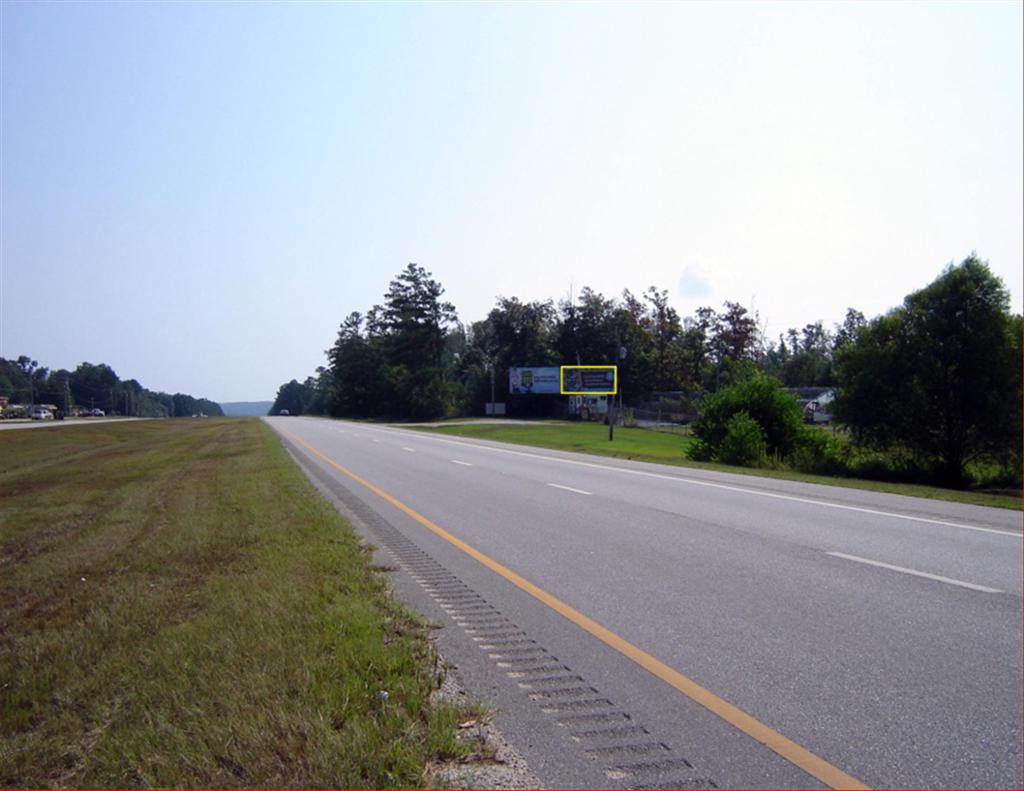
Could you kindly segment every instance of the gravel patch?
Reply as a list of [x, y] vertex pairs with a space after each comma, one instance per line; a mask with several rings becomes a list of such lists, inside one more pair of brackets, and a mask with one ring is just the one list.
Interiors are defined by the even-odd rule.
[[[529, 768], [526, 762], [505, 739], [501, 733], [490, 721], [489, 716], [461, 723], [457, 737], [461, 741], [469, 741], [475, 744], [474, 753], [458, 761], [433, 764], [427, 768], [427, 786], [441, 786], [458, 789], [536, 789], [542, 787], [540, 781]], [[438, 697], [459, 704], [472, 702], [453, 671], [448, 669], [441, 687], [433, 694]]]

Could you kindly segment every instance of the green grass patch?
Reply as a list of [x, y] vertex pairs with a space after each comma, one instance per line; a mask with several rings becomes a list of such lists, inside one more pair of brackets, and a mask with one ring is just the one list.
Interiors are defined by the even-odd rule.
[[573, 451], [597, 455], [777, 479], [805, 482], [1016, 510], [1021, 510], [1022, 505], [1020, 496], [945, 489], [930, 486], [808, 474], [787, 469], [743, 467], [692, 461], [685, 456], [694, 440], [687, 432], [616, 427], [613, 440], [609, 442], [607, 425], [583, 422], [552, 421], [541, 424], [526, 423], [459, 425], [436, 427], [415, 427], [415, 430], [512, 443], [556, 450]]
[[610, 457], [677, 464], [693, 440], [688, 436], [682, 436], [676, 433], [650, 431], [642, 429], [618, 427], [614, 428], [614, 440], [609, 442], [607, 425], [574, 421], [546, 421], [542, 423], [518, 422], [490, 423], [414, 428], [419, 430], [513, 443], [558, 450], [585, 452]]
[[461, 711], [428, 701], [442, 674], [428, 640], [426, 624], [394, 601], [350, 527], [305, 479], [268, 428], [252, 419], [158, 421], [3, 432], [0, 437], [0, 783], [4, 787], [416, 787], [425, 784], [424, 766], [472, 750], [450, 737]]

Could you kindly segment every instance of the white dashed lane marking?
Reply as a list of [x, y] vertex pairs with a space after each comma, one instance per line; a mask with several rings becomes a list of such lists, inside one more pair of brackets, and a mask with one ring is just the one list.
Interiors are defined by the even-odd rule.
[[1000, 590], [939, 575], [890, 564], [883, 562], [837, 552], [827, 552], [826, 554], [851, 561], [874, 566], [909, 575], [920, 577], [985, 593], [1002, 593]]
[[554, 483], [546, 483], [547, 486], [583, 495], [590, 495], [593, 493], [575, 488]]

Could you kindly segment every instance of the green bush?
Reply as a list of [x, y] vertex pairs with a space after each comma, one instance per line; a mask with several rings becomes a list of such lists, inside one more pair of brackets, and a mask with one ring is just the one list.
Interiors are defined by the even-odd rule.
[[826, 475], [845, 476], [850, 474], [850, 450], [847, 444], [820, 427], [805, 426], [797, 446], [789, 457], [789, 463], [796, 470], [807, 473]]
[[872, 451], [857, 446], [855, 452], [851, 453], [849, 462], [850, 474], [853, 477], [890, 482], [918, 484], [928, 484], [934, 480], [934, 468], [924, 461], [903, 449], [898, 448], [885, 451]]
[[705, 462], [709, 462], [713, 460], [715, 456], [715, 449], [711, 447], [706, 443], [699, 439], [694, 439], [686, 453], [687, 457], [694, 461]]
[[442, 380], [436, 369], [427, 369], [410, 377], [411, 384], [404, 399], [408, 416], [414, 420], [431, 420], [448, 416], [452, 413], [453, 398], [450, 385]]
[[765, 453], [765, 433], [759, 424], [744, 410], [732, 416], [726, 423], [726, 433], [719, 446], [718, 460], [724, 463], [742, 466], [758, 466]]
[[969, 466], [968, 473], [976, 486], [982, 489], [999, 489], [1013, 491], [1019, 491], [1021, 487], [1021, 467], [1019, 463], [983, 463], [979, 462]]
[[[743, 411], [764, 431], [765, 453], [785, 458], [797, 447], [804, 432], [801, 409], [796, 399], [782, 388], [777, 379], [761, 374], [756, 374], [748, 379], [725, 388], [704, 398], [700, 405], [700, 415], [691, 428], [699, 443], [694, 446], [698, 454], [709, 452], [714, 456], [720, 455], [721, 446], [728, 432], [730, 418]], [[691, 451], [690, 458], [701, 460]]]

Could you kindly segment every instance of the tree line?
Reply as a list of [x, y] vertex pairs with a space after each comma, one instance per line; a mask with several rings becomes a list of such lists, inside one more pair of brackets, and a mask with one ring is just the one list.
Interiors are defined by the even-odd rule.
[[[444, 289], [421, 265], [409, 264], [390, 284], [382, 303], [344, 318], [324, 365], [306, 380], [282, 384], [272, 410], [343, 417], [413, 419], [482, 414], [492, 391], [514, 416], [550, 411], [559, 397], [509, 395], [509, 367], [572, 364], [619, 364], [619, 381], [627, 403], [651, 392], [683, 392], [707, 409], [724, 390], [766, 382], [769, 389], [821, 386], [837, 389], [836, 415], [855, 448], [907, 459], [907, 465], [937, 481], [956, 485], [966, 481], [968, 466], [983, 460], [1020, 477], [1021, 401], [1021, 317], [1010, 313], [1008, 292], [985, 262], [973, 255], [958, 265], [949, 265], [932, 284], [907, 296], [902, 305], [871, 320], [851, 307], [842, 323], [828, 327], [819, 321], [768, 340], [757, 315], [739, 303], [726, 301], [721, 308], [703, 307], [683, 317], [669, 304], [668, 291], [652, 286], [639, 296], [628, 291], [610, 298], [588, 287], [563, 299], [526, 302], [501, 295], [485, 319], [460, 324], [454, 306], [443, 299]], [[822, 469], [830, 456], [820, 436], [811, 434], [810, 444], [787, 442], [774, 448], [775, 458], [812, 455]], [[701, 451], [709, 460], [723, 458], [720, 446], [704, 444]], [[725, 421], [744, 409], [725, 407]], [[747, 424], [736, 429], [753, 437]], [[773, 427], [757, 424], [762, 434]]]
[[101, 409], [107, 414], [141, 417], [187, 417], [197, 414], [212, 416], [223, 416], [219, 403], [181, 393], [172, 394], [150, 391], [134, 379], [122, 380], [109, 365], [83, 362], [72, 371], [61, 369], [52, 371], [27, 356], [23, 355], [14, 360], [0, 359], [0, 395], [6, 396], [11, 404], [52, 404], [68, 413], [75, 407]]
[[499, 297], [486, 319], [468, 324], [459, 323], [454, 306], [443, 299], [444, 288], [417, 264], [409, 264], [391, 283], [383, 302], [364, 313], [352, 312], [342, 322], [334, 345], [326, 351], [327, 363], [304, 381], [293, 380], [281, 386], [272, 410], [354, 417], [384, 417], [422, 419], [461, 414], [481, 414], [489, 397], [492, 371], [497, 401], [509, 401], [512, 412], [527, 413], [534, 401], [526, 397], [508, 397], [508, 369], [515, 366], [615, 363], [621, 349], [627, 350], [618, 374], [624, 392], [638, 394], [652, 391], [699, 390], [732, 380], [742, 363], [755, 363], [761, 348], [757, 317], [738, 303], [726, 302], [721, 311], [703, 308], [693, 317], [683, 319], [668, 302], [668, 292], [653, 287], [638, 297], [626, 290], [621, 299], [609, 298], [587, 287], [571, 299], [524, 302], [514, 297]]

